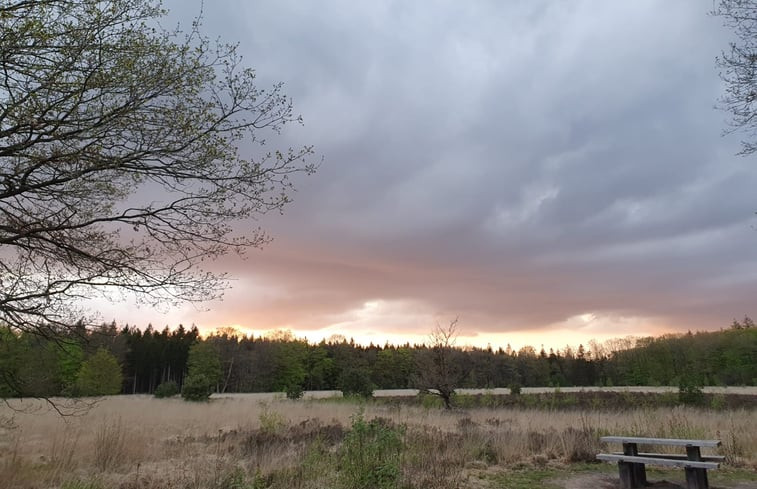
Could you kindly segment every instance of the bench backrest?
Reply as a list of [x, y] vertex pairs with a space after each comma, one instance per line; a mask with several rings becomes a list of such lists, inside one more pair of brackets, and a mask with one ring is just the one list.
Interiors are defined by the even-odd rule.
[[636, 437], [611, 436], [604, 436], [599, 439], [603, 442], [612, 443], [631, 443], [653, 445], [678, 446], [718, 447], [722, 443], [718, 440], [705, 440], [683, 439], [654, 438]]

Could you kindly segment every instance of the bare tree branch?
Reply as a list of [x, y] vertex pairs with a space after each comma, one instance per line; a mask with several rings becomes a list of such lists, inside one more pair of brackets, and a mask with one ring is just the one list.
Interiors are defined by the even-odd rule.
[[753, 0], [719, 0], [717, 7], [713, 10], [712, 14], [723, 18], [724, 24], [732, 29], [737, 38], [737, 42], [731, 42], [728, 50], [722, 52], [717, 59], [721, 79], [725, 82], [725, 92], [719, 100], [719, 108], [731, 114], [727, 133], [739, 132], [743, 134], [741, 155], [753, 154], [757, 148], [757, 2]]
[[[207, 300], [218, 296], [225, 287], [224, 275], [202, 270], [202, 261], [264, 244], [269, 239], [261, 229], [248, 227], [251, 219], [271, 211], [280, 211], [290, 200], [292, 174], [316, 169], [306, 161], [313, 147], [265, 150], [261, 131], [279, 132], [288, 122], [302, 122], [279, 84], [265, 90], [255, 85], [255, 71], [242, 67], [234, 46], [213, 43], [199, 33], [197, 21], [188, 33], [160, 29], [157, 20], [165, 13], [154, 0], [69, 1], [63, 0], [25, 0], [0, 3], [0, 322], [13, 330], [53, 338], [73, 325], [85, 312], [74, 307], [77, 300], [115, 291], [129, 291], [151, 304]], [[253, 149], [251, 154], [240, 155], [239, 145]]]

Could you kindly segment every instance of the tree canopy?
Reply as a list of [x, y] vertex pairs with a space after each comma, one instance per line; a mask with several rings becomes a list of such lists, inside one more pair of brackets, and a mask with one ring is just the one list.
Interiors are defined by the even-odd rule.
[[730, 130], [743, 133], [742, 146], [742, 154], [753, 154], [757, 149], [757, 2], [753, 0], [720, 0], [713, 13], [723, 18], [725, 25], [733, 30], [736, 39], [717, 59], [720, 75], [725, 84], [725, 92], [720, 100], [721, 108], [731, 114]]
[[[446, 387], [452, 406], [455, 401], [454, 391], [464, 388], [598, 386], [651, 385], [757, 385], [757, 326], [747, 316], [722, 331], [593, 342], [584, 347], [539, 351], [529, 346], [515, 350], [511, 348], [441, 347], [445, 342], [409, 345], [359, 345], [352, 341], [323, 341], [314, 345], [287, 335], [284, 339], [223, 334], [201, 338], [196, 328], [157, 329], [105, 324], [79, 335], [72, 334], [65, 344], [70, 350], [66, 355], [54, 341], [28, 333], [16, 333], [0, 329], [0, 397], [63, 396], [82, 393], [79, 388], [89, 375], [101, 368], [92, 368], [93, 359], [102, 348], [115, 358], [106, 369], [112, 372], [119, 368], [123, 376], [120, 392], [125, 394], [156, 393], [161, 385], [173, 383], [175, 389], [203, 401], [213, 391], [230, 393], [287, 391], [298, 386], [307, 390], [341, 390], [346, 393], [369, 396], [372, 389], [405, 389], [414, 387], [435, 395]], [[444, 371], [433, 364], [440, 354], [446, 354]], [[292, 372], [304, 372], [304, 379], [293, 385]]]
[[268, 89], [256, 87], [255, 72], [243, 66], [234, 46], [212, 42], [200, 34], [198, 21], [186, 32], [161, 29], [159, 21], [166, 13], [154, 0], [19, 0], [0, 3], [0, 319], [4, 327], [55, 338], [84, 314], [73, 306], [78, 299], [129, 291], [148, 304], [206, 300], [221, 294], [225, 275], [204, 270], [200, 262], [260, 245], [269, 239], [263, 231], [249, 224], [258, 215], [282, 208], [289, 200], [292, 173], [314, 171], [306, 161], [312, 147], [278, 150], [264, 148], [263, 131], [275, 134], [287, 123], [300, 120], [279, 84]]

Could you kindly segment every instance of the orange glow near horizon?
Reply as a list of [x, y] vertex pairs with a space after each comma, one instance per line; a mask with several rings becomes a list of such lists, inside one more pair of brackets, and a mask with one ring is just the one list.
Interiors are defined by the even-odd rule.
[[[296, 322], [264, 327], [241, 323], [200, 327], [204, 335], [228, 326], [245, 335], [267, 336], [279, 331], [289, 331], [295, 337], [315, 344], [338, 335], [362, 345], [396, 345], [428, 343], [430, 333], [436, 324], [445, 325], [449, 319], [434, 315], [420, 305], [403, 301], [388, 301], [377, 299], [363, 303], [360, 307], [322, 319], [327, 325], [321, 328], [301, 328]], [[623, 340], [630, 337], [657, 336], [675, 331], [662, 322], [651, 318], [613, 316], [596, 312], [587, 311], [558, 322], [530, 329], [518, 328], [496, 331], [486, 331], [492, 327], [478, 327], [472, 323], [474, 319], [459, 318], [456, 346], [500, 349], [506, 349], [508, 345], [515, 351], [526, 346], [531, 346], [538, 350], [562, 350], [569, 346], [575, 350], [582, 344], [586, 350], [593, 341], [601, 345], [610, 340]]]
[[[458, 317], [456, 346], [500, 349], [509, 346], [516, 351], [528, 345], [538, 350], [564, 350], [567, 345], [576, 350], [582, 344], [588, 351], [592, 342], [607, 349], [622, 348], [629, 343], [626, 338], [653, 337], [673, 333], [684, 333], [690, 328], [698, 330], [717, 330], [723, 324], [687, 324], [685, 329], [675, 325], [680, 322], [676, 317], [645, 317], [598, 309], [578, 310], [570, 316], [539, 322], [539, 316], [549, 316], [548, 309], [541, 314], [520, 313], [516, 318], [495, 311], [471, 307], [459, 314], [452, 308], [416, 298], [388, 298], [377, 295], [346, 303], [305, 300], [297, 308], [291, 300], [281, 302], [273, 295], [263, 293], [264, 288], [260, 285], [251, 296], [237, 292], [230, 294], [226, 302], [211, 302], [205, 310], [188, 305], [162, 311], [125, 301], [117, 303], [93, 300], [89, 304], [93, 310], [101, 310], [102, 322], [121, 321], [143, 328], [151, 323], [155, 329], [174, 328], [181, 324], [186, 327], [197, 326], [203, 337], [223, 328], [233, 328], [243, 335], [266, 336], [278, 331], [290, 331], [292, 336], [316, 344], [337, 334], [362, 345], [396, 345], [428, 343], [430, 334], [437, 325], [445, 326]], [[249, 290], [250, 284], [244, 284], [243, 290]]]
[[[508, 345], [515, 351], [527, 346], [535, 348], [537, 352], [543, 347], [547, 352], [551, 349], [563, 351], [568, 346], [575, 350], [581, 345], [589, 351], [592, 341], [602, 345], [611, 340], [624, 340], [628, 338], [638, 338], [648, 336], [657, 336], [673, 332], [668, 330], [655, 331], [646, 331], [642, 334], [631, 335], [608, 333], [587, 333], [566, 329], [544, 330], [532, 331], [516, 331], [504, 333], [481, 333], [473, 335], [459, 334], [455, 346], [462, 347], [491, 348], [496, 351], [500, 348], [506, 349]], [[199, 327], [203, 337], [226, 328], [230, 328], [245, 336], [264, 337], [280, 332], [289, 332], [294, 338], [303, 339], [312, 344], [316, 344], [324, 340], [328, 341], [340, 335], [347, 341], [351, 341], [364, 346], [372, 345], [383, 346], [388, 344], [397, 346], [429, 343], [429, 334], [382, 333], [377, 331], [339, 330], [328, 328], [307, 331], [288, 328], [270, 329], [260, 329], [250, 328], [237, 324], [209, 328]]]
[[[316, 343], [338, 335], [362, 345], [396, 345], [429, 343], [429, 335], [437, 324], [444, 326], [454, 315], [435, 313], [432, 308], [414, 301], [371, 299], [354, 308], [327, 314], [304, 314], [300, 311], [281, 312], [272, 308], [273, 315], [268, 321], [265, 313], [242, 319], [234, 317], [244, 310], [229, 314], [221, 307], [202, 312], [188, 308], [159, 315], [142, 314], [145, 327], [149, 321], [157, 330], [166, 324], [172, 329], [180, 324], [197, 326], [204, 337], [224, 328], [233, 328], [242, 335], [260, 337], [283, 331], [290, 331], [293, 337]], [[586, 311], [558, 322], [530, 327], [519, 327], [501, 322], [488, 316], [459, 318], [456, 346], [500, 349], [506, 349], [508, 345], [515, 351], [529, 345], [538, 350], [563, 350], [567, 345], [576, 350], [582, 344], [587, 351], [592, 341], [602, 345], [609, 340], [623, 340], [630, 337], [644, 337], [683, 332], [656, 318], [628, 317]], [[127, 317], [135, 313], [122, 304], [121, 311], [112, 317]], [[621, 345], [625, 341], [615, 341], [614, 346]]]

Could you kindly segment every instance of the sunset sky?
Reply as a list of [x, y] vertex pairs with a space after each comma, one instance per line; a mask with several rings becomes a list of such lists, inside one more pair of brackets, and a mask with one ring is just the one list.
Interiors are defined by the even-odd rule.
[[[247, 260], [229, 259], [212, 265], [234, 277], [224, 301], [160, 312], [121, 304], [103, 307], [103, 319], [160, 327], [194, 323], [204, 329], [233, 325], [248, 333], [284, 328], [315, 341], [336, 334], [376, 343], [423, 340], [434, 326], [459, 317], [461, 344], [563, 347], [594, 339], [727, 327], [733, 319], [752, 313], [757, 287], [757, 164], [754, 157], [738, 157], [740, 134], [723, 136], [728, 114], [714, 108], [723, 89], [714, 60], [732, 37], [719, 18], [709, 16], [712, 0], [632, 1], [434, 1], [211, 1], [204, 6], [204, 33], [238, 44], [246, 65], [256, 69], [261, 87], [282, 81], [305, 125], [288, 127], [272, 146], [312, 144], [323, 163], [315, 176], [297, 178], [294, 201], [282, 215], [267, 216], [259, 222], [275, 240], [262, 251], [251, 251]], [[165, 3], [172, 12], [166, 22], [188, 22], [201, 11], [200, 1], [176, 0]]]

